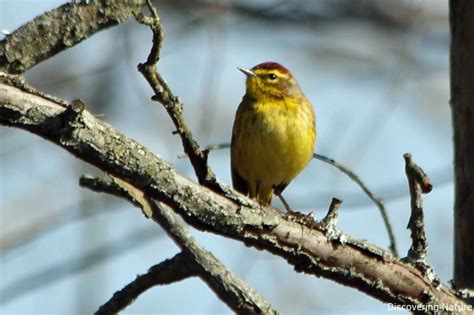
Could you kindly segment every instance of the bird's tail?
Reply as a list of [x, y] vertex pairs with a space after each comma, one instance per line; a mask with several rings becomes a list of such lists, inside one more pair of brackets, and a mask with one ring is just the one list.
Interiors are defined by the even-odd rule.
[[258, 194], [258, 199], [261, 204], [266, 206], [270, 204], [272, 199], [274, 189], [272, 188], [274, 187], [259, 187]]

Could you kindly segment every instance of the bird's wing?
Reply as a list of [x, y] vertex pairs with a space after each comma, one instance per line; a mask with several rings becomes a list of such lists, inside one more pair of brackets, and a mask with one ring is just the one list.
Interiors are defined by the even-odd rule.
[[248, 102], [250, 101], [246, 95], [245, 95], [237, 110], [235, 117], [234, 122], [232, 133], [231, 148], [231, 171], [232, 181], [234, 189], [247, 196], [249, 192], [249, 186], [246, 180], [239, 174], [238, 169], [238, 165], [239, 163], [236, 149], [236, 145], [238, 134], [238, 132], [242, 131], [241, 121], [242, 113], [248, 109]]

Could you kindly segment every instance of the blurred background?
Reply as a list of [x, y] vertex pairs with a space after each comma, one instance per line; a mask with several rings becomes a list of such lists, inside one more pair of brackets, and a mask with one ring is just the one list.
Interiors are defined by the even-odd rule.
[[[235, 67], [251, 67], [263, 61], [278, 61], [290, 69], [313, 104], [317, 115], [318, 142], [316, 151], [349, 166], [378, 194], [384, 198], [396, 235], [401, 256], [405, 256], [410, 245], [409, 232], [405, 229], [409, 215], [408, 187], [404, 171], [403, 153], [410, 152], [433, 180], [435, 189], [425, 197], [425, 213], [430, 262], [444, 283], [452, 278], [452, 211], [453, 195], [451, 127], [449, 104], [449, 33], [447, 1], [317, 0], [194, 1], [160, 0], [157, 7], [165, 29], [165, 40], [158, 69], [185, 104], [184, 115], [199, 145], [229, 143], [235, 111], [244, 93], [244, 77]], [[3, 127], [0, 131], [0, 314], [34, 313], [79, 314], [92, 313], [114, 293], [153, 265], [173, 256], [178, 250], [159, 227], [126, 202], [79, 188], [78, 179], [83, 172], [100, 175], [100, 171], [82, 162], [58, 147], [24, 131]], [[193, 179], [194, 173], [188, 159], [177, 159], [183, 150], [171, 122], [161, 105], [149, 100], [153, 93], [135, 67], [145, 60], [150, 48], [151, 31], [132, 20], [102, 32], [71, 49], [37, 66], [25, 75], [29, 83], [41, 90], [67, 100], [83, 99], [90, 111], [173, 164], [179, 172]], [[378, 314], [389, 312], [386, 305], [362, 293], [327, 280], [297, 273], [282, 259], [219, 236], [192, 230], [202, 245], [223, 261], [227, 267], [254, 287], [283, 314]], [[377, 208], [354, 183], [336, 169], [315, 159], [305, 170], [285, 191], [285, 197], [292, 207], [303, 212], [314, 211], [318, 219], [324, 215], [333, 195], [344, 200], [338, 226], [345, 232], [385, 248], [390, 244]], [[122, 313], [129, 314], [226, 314], [231, 313], [199, 279], [189, 279], [178, 283], [149, 290]], [[27, 1], [1, 0], [0, 5], [0, 30], [11, 31], [45, 11], [60, 5], [66, 1]], [[210, 153], [210, 165], [222, 182], [230, 184], [229, 151], [225, 149]], [[273, 206], [283, 208], [277, 199]]]

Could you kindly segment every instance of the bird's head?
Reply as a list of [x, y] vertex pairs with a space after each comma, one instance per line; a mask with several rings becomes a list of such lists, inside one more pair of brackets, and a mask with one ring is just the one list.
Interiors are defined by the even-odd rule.
[[247, 76], [246, 83], [246, 94], [256, 99], [266, 98], [264, 97], [282, 98], [301, 93], [298, 83], [293, 77], [287, 68], [275, 62], [265, 62], [255, 66], [251, 69], [237, 68]]

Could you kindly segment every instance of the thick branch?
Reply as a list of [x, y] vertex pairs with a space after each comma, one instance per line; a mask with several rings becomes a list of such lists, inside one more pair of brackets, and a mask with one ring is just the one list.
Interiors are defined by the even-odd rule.
[[286, 216], [271, 207], [263, 209], [253, 201], [248, 200], [249, 206], [240, 205], [197, 184], [177, 173], [171, 165], [136, 142], [127, 138], [105, 123], [98, 120], [88, 112], [77, 107], [66, 108], [48, 99], [23, 91], [21, 87], [10, 86], [7, 80], [0, 84], [0, 124], [21, 128], [34, 133], [59, 145], [81, 159], [133, 185], [148, 195], [178, 211], [187, 222], [197, 228], [236, 239], [258, 248], [267, 250], [286, 259], [298, 271], [325, 277], [360, 290], [383, 301], [408, 305], [423, 304], [434, 304], [465, 305], [448, 287], [441, 285], [437, 287], [415, 267], [400, 261], [382, 249], [343, 234], [337, 239], [328, 239], [319, 224], [306, 218], [300, 219], [294, 216]]
[[[217, 296], [231, 308], [235, 312], [239, 314], [275, 314], [277, 313], [268, 302], [244, 282], [236, 276], [229, 270], [212, 254], [199, 245], [195, 239], [189, 233], [173, 211], [168, 207], [144, 196], [142, 192], [136, 188], [116, 178], [112, 178], [112, 181], [106, 181], [102, 179], [92, 178], [87, 176], [81, 178], [80, 183], [81, 185], [99, 192], [104, 192], [124, 198], [142, 209], [145, 214], [149, 213], [153, 220], [160, 224], [163, 228], [187, 256], [187, 267], [194, 272], [188, 275], [197, 275], [215, 292]], [[122, 305], [126, 306], [139, 295], [129, 295], [130, 302]], [[126, 296], [122, 294], [120, 299], [124, 300]], [[143, 293], [146, 289], [138, 293]]]
[[87, 4], [78, 4], [68, 3], [41, 15], [19, 28], [0, 42], [0, 71], [18, 74], [22, 73], [39, 63], [60, 52], [75, 45], [99, 31], [123, 22], [139, 12], [145, 0], [131, 0], [127, 1], [110, 0], [106, 1], [91, 1]]

